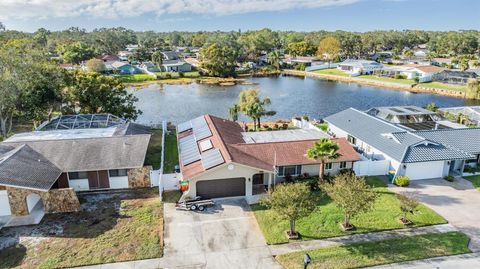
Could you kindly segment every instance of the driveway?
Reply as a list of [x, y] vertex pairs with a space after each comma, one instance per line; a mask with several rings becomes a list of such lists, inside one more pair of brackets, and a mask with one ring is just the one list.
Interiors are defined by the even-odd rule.
[[224, 199], [216, 201], [216, 205], [203, 212], [196, 212], [176, 210], [173, 204], [165, 204], [165, 239], [164, 257], [161, 264], [161, 268], [278, 268], [282, 268], [273, 258], [266, 244], [252, 211], [244, 199]]
[[[469, 246], [472, 251], [480, 252], [480, 192], [477, 191], [470, 182], [462, 178], [456, 178], [454, 182], [449, 182], [443, 179], [421, 180], [411, 181], [410, 186], [406, 189], [413, 189], [418, 192], [418, 199], [444, 217], [452, 225], [472, 238]], [[390, 187], [394, 191], [403, 191], [403, 188], [395, 187]]]

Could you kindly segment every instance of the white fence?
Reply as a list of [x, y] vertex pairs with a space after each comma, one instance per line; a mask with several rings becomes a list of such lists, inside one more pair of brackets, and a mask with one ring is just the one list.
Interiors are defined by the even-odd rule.
[[162, 186], [164, 191], [174, 190], [178, 190], [180, 189], [179, 180], [176, 173], [172, 173], [168, 174], [163, 174], [162, 177]]
[[361, 176], [370, 176], [383, 175], [387, 175], [390, 167], [390, 161], [388, 160], [380, 160], [374, 161], [370, 160], [367, 160], [363, 161], [358, 161], [354, 163], [353, 170], [354, 170], [356, 175]]

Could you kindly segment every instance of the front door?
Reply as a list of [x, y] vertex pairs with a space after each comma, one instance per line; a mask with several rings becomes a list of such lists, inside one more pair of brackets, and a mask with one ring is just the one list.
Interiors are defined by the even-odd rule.
[[263, 185], [264, 183], [264, 175], [262, 172], [261, 174], [257, 174], [253, 175], [253, 185]]

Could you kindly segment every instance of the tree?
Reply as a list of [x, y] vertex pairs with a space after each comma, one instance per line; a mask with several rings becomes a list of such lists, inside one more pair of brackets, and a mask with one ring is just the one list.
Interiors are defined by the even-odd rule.
[[352, 172], [348, 173], [339, 173], [331, 183], [327, 182], [320, 184], [320, 186], [339, 208], [343, 211], [344, 217], [342, 225], [343, 229], [350, 229], [354, 228], [350, 221], [354, 216], [367, 211], [372, 207], [377, 197], [377, 193], [371, 190], [370, 186], [368, 185], [363, 177], [358, 177]]
[[408, 212], [409, 213], [414, 214], [415, 209], [418, 207], [419, 203], [416, 198], [416, 194], [413, 192], [405, 192], [401, 193], [396, 193], [395, 195], [398, 200], [400, 204], [400, 211], [401, 209], [403, 215], [401, 219], [402, 223], [406, 224], [410, 223], [410, 222], [407, 217]]
[[201, 67], [207, 70], [210, 75], [215, 76], [226, 77], [235, 75], [236, 59], [236, 54], [233, 48], [226, 46], [221, 46], [216, 43], [200, 50], [200, 63]]
[[87, 61], [86, 66], [88, 71], [91, 72], [102, 73], [106, 71], [106, 67], [104, 62], [102, 60], [98, 59], [91, 59]]
[[332, 36], [330, 36], [321, 40], [317, 49], [317, 56], [330, 62], [338, 60], [340, 53], [341, 49], [341, 45], [339, 41], [336, 37]]
[[128, 60], [131, 62], [142, 62], [150, 60], [152, 57], [152, 55], [149, 50], [144, 47], [139, 47], [133, 51], [132, 54], [129, 55]]
[[414, 56], [414, 52], [410, 49], [406, 49], [408, 50], [405, 50], [403, 54], [405, 54], [403, 55], [409, 58], [412, 58]]
[[276, 70], [280, 70], [281, 58], [279, 51], [276, 50], [271, 52], [268, 55], [268, 59], [267, 59], [269, 64], [275, 68]]
[[476, 79], [473, 78], [469, 79], [467, 83], [466, 98], [472, 99], [476, 99], [480, 97], [480, 88], [479, 81]]
[[233, 106], [229, 108], [229, 119], [235, 122], [238, 120], [238, 113], [240, 112], [240, 108], [238, 104], [234, 104]]
[[157, 51], [153, 53], [151, 57], [152, 62], [156, 65], [159, 69], [160, 71], [162, 66], [163, 60], [163, 54], [159, 51]]
[[305, 41], [300, 41], [302, 42], [293, 42], [288, 44], [287, 46], [287, 50], [290, 55], [294, 57], [299, 56], [306, 56], [314, 53], [314, 48], [312, 45]]
[[438, 110], [438, 107], [435, 102], [431, 102], [427, 104], [425, 108], [430, 111], [435, 112]]
[[138, 99], [126, 91], [124, 86], [117, 78], [113, 77], [103, 76], [96, 73], [91, 73], [75, 72], [70, 83], [70, 87], [71, 99], [69, 100], [69, 104], [72, 110], [79, 109], [81, 113], [110, 113], [122, 118], [135, 120], [141, 111], [136, 109], [134, 104]]
[[285, 184], [277, 185], [274, 191], [270, 193], [271, 194], [261, 201], [261, 204], [273, 210], [280, 219], [288, 221], [290, 225], [289, 236], [294, 237], [298, 235], [295, 229], [296, 220], [309, 215], [317, 207], [309, 186], [303, 183], [289, 183]]
[[254, 123], [254, 130], [261, 127], [261, 116], [271, 116], [275, 115], [276, 111], [267, 111], [265, 107], [271, 104], [271, 100], [267, 97], [262, 100], [259, 96], [259, 91], [256, 89], [250, 89], [248, 90], [242, 90], [239, 95], [239, 100], [238, 104], [240, 111], [248, 117], [252, 119]]
[[73, 43], [69, 43], [61, 45], [58, 47], [57, 51], [62, 57], [63, 61], [68, 63], [77, 64], [81, 63], [81, 62], [92, 58], [95, 56], [95, 52], [93, 48], [90, 46], [84, 43], [80, 42], [77, 42]]
[[323, 182], [324, 178], [325, 166], [326, 161], [338, 159], [342, 155], [338, 154], [339, 148], [338, 144], [327, 138], [323, 138], [316, 142], [313, 147], [307, 150], [307, 158], [314, 160], [320, 160], [319, 177], [319, 182]]
[[94, 42], [97, 49], [97, 53], [100, 54], [104, 53], [109, 54], [115, 54], [124, 49], [129, 44], [136, 44], [137, 42], [135, 33], [131, 30], [126, 29], [122, 27], [117, 27], [115, 28], [105, 28], [95, 29], [90, 35]]

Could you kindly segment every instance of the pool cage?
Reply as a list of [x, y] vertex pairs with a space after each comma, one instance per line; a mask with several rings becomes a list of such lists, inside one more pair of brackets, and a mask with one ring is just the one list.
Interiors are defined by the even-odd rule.
[[444, 108], [440, 108], [439, 110], [444, 113], [448, 113], [457, 116], [460, 114], [462, 114], [467, 117], [470, 122], [478, 127], [480, 127], [480, 106], [467, 106], [465, 107], [458, 107]]
[[76, 115], [62, 115], [55, 118], [49, 121], [44, 123], [37, 128], [37, 131], [62, 130], [75, 129], [103, 128], [114, 127], [125, 123], [125, 120], [111, 114], [80, 114]]

